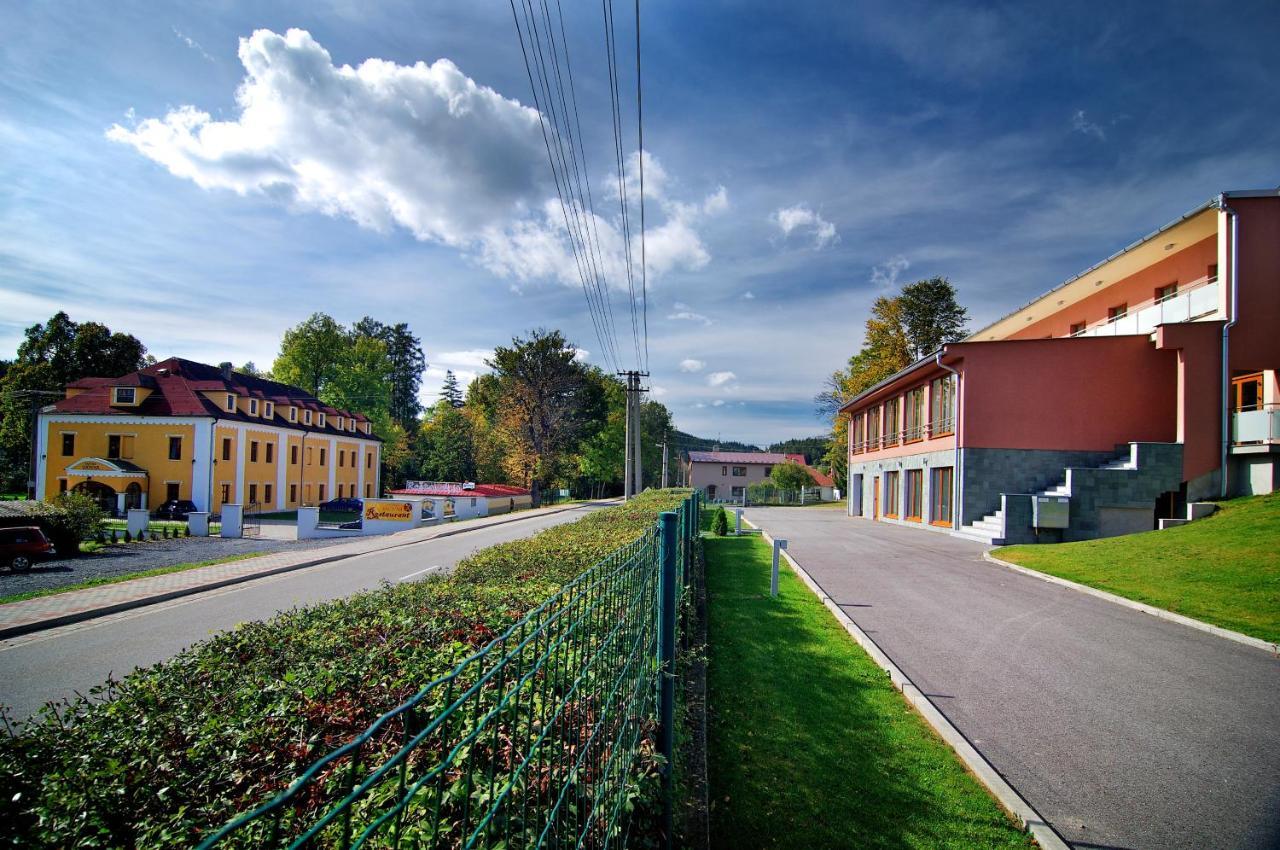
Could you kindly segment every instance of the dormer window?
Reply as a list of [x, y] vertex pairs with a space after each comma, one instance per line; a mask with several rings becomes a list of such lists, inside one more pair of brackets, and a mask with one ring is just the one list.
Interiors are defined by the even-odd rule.
[[131, 405], [135, 404], [136, 398], [136, 391], [134, 387], [115, 387], [113, 390], [113, 404], [118, 405]]
[[226, 410], [233, 413], [236, 409], [236, 401], [237, 397], [235, 394], [229, 393], [226, 400]]
[[249, 399], [249, 414], [255, 417], [258, 413], [258, 401], [255, 399]]
[[312, 411], [308, 410], [304, 412], [304, 424], [308, 426], [312, 425]]
[[291, 423], [297, 423], [297, 408], [293, 406], [289, 406], [288, 411], [288, 421]]
[[354, 419], [348, 418], [346, 421], [346, 429], [354, 433], [355, 429]]
[[264, 402], [264, 417], [269, 418], [274, 418], [274, 402]]
[[365, 422], [363, 425], [363, 430], [366, 435], [370, 433], [371, 426], [369, 422]]
[[318, 426], [324, 428], [325, 427], [326, 421], [326, 415], [323, 411], [319, 413]]

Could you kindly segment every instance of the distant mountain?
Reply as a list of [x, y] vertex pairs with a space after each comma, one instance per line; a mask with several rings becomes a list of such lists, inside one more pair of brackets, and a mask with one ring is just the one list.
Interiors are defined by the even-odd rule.
[[699, 437], [677, 430], [674, 437], [675, 446], [679, 453], [684, 455], [691, 451], [734, 451], [757, 452], [762, 450], [760, 446], [729, 440], [718, 440]]

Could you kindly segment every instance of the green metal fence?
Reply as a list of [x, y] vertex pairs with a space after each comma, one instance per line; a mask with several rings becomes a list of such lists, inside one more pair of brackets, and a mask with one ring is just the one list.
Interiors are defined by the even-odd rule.
[[[457, 667], [378, 719], [359, 736], [318, 760], [272, 801], [236, 819], [205, 840], [199, 847], [474, 848], [624, 848], [641, 809], [659, 834], [646, 834], [646, 843], [670, 843], [676, 617], [698, 530], [700, 505], [696, 493], [674, 512], [661, 514], [653, 531], [594, 565]], [[662, 801], [656, 812], [636, 805], [642, 798]]]

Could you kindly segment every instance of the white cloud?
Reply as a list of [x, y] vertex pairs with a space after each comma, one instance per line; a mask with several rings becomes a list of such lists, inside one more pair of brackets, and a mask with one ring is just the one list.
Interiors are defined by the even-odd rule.
[[746, 291], [742, 297], [746, 300], [754, 300], [756, 297], [752, 291]]
[[1087, 120], [1085, 111], [1082, 109], [1076, 111], [1073, 116], [1072, 121], [1073, 130], [1085, 135], [1092, 135], [1101, 141], [1105, 141], [1105, 133], [1102, 127], [1094, 122]]
[[692, 310], [689, 306], [681, 302], [677, 302], [672, 306], [675, 312], [668, 314], [667, 318], [671, 320], [698, 322], [708, 326], [714, 323], [709, 317], [705, 315]]
[[900, 274], [910, 267], [910, 263], [903, 255], [896, 255], [883, 262], [872, 267], [870, 281], [879, 289], [883, 291], [892, 291], [896, 287]]
[[707, 377], [707, 381], [710, 386], [715, 387], [721, 387], [735, 380], [737, 376], [733, 371], [719, 371], [711, 373]]
[[[266, 196], [296, 211], [348, 217], [363, 227], [381, 231], [402, 227], [418, 238], [463, 250], [493, 272], [517, 280], [555, 279], [576, 287], [580, 282], [549, 173], [538, 112], [469, 78], [447, 57], [408, 66], [372, 57], [357, 66], [335, 66], [328, 51], [304, 30], [290, 29], [283, 35], [264, 29], [240, 40], [239, 57], [246, 75], [236, 93], [239, 117], [223, 122], [189, 104], [129, 126], [113, 125], [105, 134], [202, 187]], [[656, 159], [645, 153], [646, 196], [652, 200], [645, 248], [649, 275], [704, 267], [711, 258], [696, 228], [699, 220], [728, 208], [727, 192], [722, 186], [701, 202], [685, 204], [669, 197], [672, 180]], [[605, 269], [611, 284], [625, 289], [625, 240], [605, 204], [599, 204], [594, 219], [583, 213], [598, 236]], [[634, 153], [627, 171], [638, 170]], [[175, 35], [198, 48], [174, 27]]]
[[205, 50], [201, 44], [182, 32], [175, 26], [171, 27], [175, 36], [193, 50], [197, 51], [205, 60], [216, 64], [216, 59], [207, 52]]
[[578, 362], [584, 363], [589, 359], [590, 353], [588, 350], [580, 348], [575, 348], [574, 359]]
[[712, 407], [722, 407], [726, 402], [722, 399], [715, 399], [712, 403]]
[[701, 360], [689, 358], [681, 361], [679, 365], [680, 371], [688, 373], [700, 372], [706, 366], [705, 362]]
[[487, 369], [486, 361], [493, 357], [493, 349], [471, 349], [458, 351], [441, 352], [433, 357], [427, 358], [434, 364], [443, 364], [451, 367], [455, 366], [468, 367], [479, 369]]
[[802, 203], [788, 207], [776, 209], [769, 218], [781, 232], [784, 238], [789, 237], [793, 232], [811, 235], [815, 249], [821, 249], [835, 243], [839, 240], [834, 224], [824, 219], [820, 214]]

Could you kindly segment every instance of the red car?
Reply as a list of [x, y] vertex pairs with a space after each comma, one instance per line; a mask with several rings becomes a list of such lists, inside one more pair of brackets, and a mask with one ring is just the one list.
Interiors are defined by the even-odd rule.
[[22, 527], [0, 528], [0, 564], [7, 564], [13, 572], [27, 572], [37, 560], [47, 558], [53, 554], [53, 548], [40, 527]]

